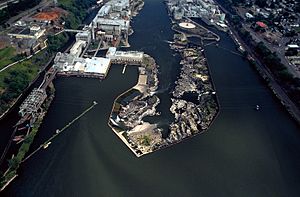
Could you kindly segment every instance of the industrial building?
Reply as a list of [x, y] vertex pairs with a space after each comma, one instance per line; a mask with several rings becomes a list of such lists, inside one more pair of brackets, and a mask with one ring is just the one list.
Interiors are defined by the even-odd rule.
[[26, 115], [29, 115], [37, 113], [47, 96], [45, 90], [41, 89], [39, 89], [35, 88], [29, 95], [22, 104], [19, 109], [19, 113], [22, 117]]
[[70, 50], [70, 54], [76, 56], [74, 57], [79, 57], [81, 54], [84, 48], [85, 46], [86, 48], [87, 42], [82, 40], [79, 40], [75, 42], [75, 43]]
[[211, 20], [214, 24], [214, 21], [221, 22], [225, 21], [225, 14], [220, 12], [221, 11], [214, 1], [208, 0], [180, 0], [182, 1], [176, 0], [167, 0], [167, 4], [170, 12], [174, 17], [175, 20], [180, 20], [184, 18], [184, 17], [193, 18], [200, 18], [205, 22], [211, 25]]
[[80, 40], [85, 41], [88, 43], [90, 43], [91, 39], [92, 36], [90, 31], [86, 31], [78, 33], [77, 33], [75, 37], [76, 37], [76, 41]]
[[140, 63], [142, 62], [144, 57], [144, 53], [143, 52], [133, 51], [116, 51], [118, 50], [114, 47], [110, 47], [107, 52], [106, 57], [111, 59], [113, 63]]
[[118, 19], [99, 18], [93, 21], [94, 25], [96, 28], [101, 30], [107, 33], [107, 34], [120, 35], [122, 31], [128, 32], [129, 26], [129, 20], [119, 19]]
[[108, 2], [104, 5], [102, 7], [98, 12], [96, 16], [90, 25], [90, 27], [92, 27], [104, 32], [107, 34], [112, 35], [121, 35], [122, 31], [126, 33], [128, 33], [130, 22], [126, 17], [121, 17], [124, 16], [128, 16], [129, 14], [123, 12], [128, 12], [129, 2], [129, 0], [113, 0], [109, 2]]
[[42, 27], [36, 25], [32, 25], [30, 28], [26, 27], [17, 27], [12, 30], [14, 31], [9, 32], [8, 35], [9, 36], [20, 39], [38, 39], [45, 34], [46, 30], [47, 29], [40, 28]]
[[112, 5], [112, 10], [118, 12], [120, 12], [125, 9], [129, 8], [129, 0], [114, 0], [116, 1], [112, 1], [108, 3]]
[[70, 76], [75, 75], [75, 76], [88, 77], [93, 77], [100, 78], [102, 79], [106, 77], [109, 70], [111, 64], [111, 60], [108, 58], [96, 57], [88, 58], [84, 58], [76, 57], [72, 54], [62, 53], [58, 53], [55, 58], [54, 61], [54, 68], [55, 68], [59, 70], [58, 74]]

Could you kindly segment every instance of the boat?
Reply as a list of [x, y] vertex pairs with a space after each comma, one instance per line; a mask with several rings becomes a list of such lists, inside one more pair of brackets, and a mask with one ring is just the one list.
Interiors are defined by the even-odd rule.
[[60, 131], [58, 128], [56, 131], [56, 133], [57, 135]]
[[260, 110], [260, 106], [258, 105], [257, 104], [255, 109], [258, 110], [256, 111]]
[[43, 145], [44, 150], [45, 149], [49, 147], [48, 146], [52, 143], [50, 142], [49, 142]]

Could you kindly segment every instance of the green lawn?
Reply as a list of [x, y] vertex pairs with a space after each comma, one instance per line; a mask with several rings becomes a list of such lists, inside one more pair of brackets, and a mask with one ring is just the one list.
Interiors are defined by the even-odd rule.
[[[11, 72], [15, 70], [21, 71], [27, 73], [30, 77], [30, 79], [34, 79], [34, 78], [39, 70], [39, 66], [43, 65], [44, 62], [45, 64], [48, 60], [48, 58], [46, 56], [45, 51], [42, 51], [30, 59], [24, 61], [14, 65], [14, 66], [11, 67], [0, 73], [0, 90], [5, 85], [4, 82], [4, 78], [10, 75]], [[40, 61], [42, 62], [38, 62], [39, 61]], [[41, 60], [42, 58], [42, 61]]]
[[0, 49], [0, 69], [1, 69], [7, 65], [14, 62], [12, 58], [15, 57], [16, 53], [15, 49], [12, 47], [5, 47], [7, 48]]
[[30, 59], [17, 64], [11, 67], [0, 73], [0, 114], [10, 107], [11, 104], [20, 94], [36, 76], [42, 66], [49, 60], [50, 56], [46, 53], [46, 49], [36, 55]]

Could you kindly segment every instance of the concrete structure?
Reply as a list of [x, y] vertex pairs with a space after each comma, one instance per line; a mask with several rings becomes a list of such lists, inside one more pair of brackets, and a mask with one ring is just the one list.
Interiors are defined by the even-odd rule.
[[58, 53], [55, 58], [54, 61], [54, 68], [58, 69], [59, 73], [58, 74], [70, 76], [68, 75], [75, 75], [77, 76], [88, 77], [105, 78], [109, 70], [111, 64], [111, 60], [108, 58], [96, 57], [88, 58], [84, 58], [76, 57], [72, 54], [62, 53]]
[[26, 115], [29, 115], [37, 113], [47, 96], [45, 90], [41, 89], [34, 89], [25, 100], [21, 105], [20, 108], [19, 113], [22, 117]]
[[190, 29], [192, 29], [196, 27], [194, 24], [186, 22], [181, 22], [183, 23], [179, 23], [179, 26], [183, 28]]
[[130, 23], [130, 21], [129, 20], [119, 19], [113, 19], [101, 18], [97, 18], [97, 19], [93, 21], [94, 25], [96, 28], [101, 30], [109, 34], [118, 35], [120, 35], [122, 30], [123, 31], [128, 32], [129, 27]]
[[54, 59], [54, 63], [53, 67], [58, 69], [59, 70], [65, 66], [74, 64], [75, 58], [75, 56], [70, 54], [58, 52], [56, 55], [56, 57]]
[[90, 31], [85, 31], [83, 32], [77, 33], [76, 36], [76, 41], [80, 40], [85, 41], [88, 43], [90, 43], [91, 39], [92, 36]]
[[84, 48], [85, 47], [86, 47], [87, 42], [82, 40], [79, 40], [75, 42], [75, 43], [70, 50], [70, 54], [76, 56], [74, 57], [79, 57], [81, 54]]
[[106, 57], [111, 59], [114, 63], [129, 63], [127, 64], [134, 63], [141, 63], [143, 60], [144, 54], [143, 52], [133, 51], [116, 51], [118, 50], [114, 47], [110, 47], [107, 52]]
[[14, 37], [20, 39], [38, 39], [45, 34], [46, 30], [47, 29], [43, 29], [38, 26], [35, 25], [29, 28], [16, 28], [12, 31], [8, 33], [8, 36]]
[[125, 9], [129, 8], [129, 0], [114, 0], [108, 3], [111, 5], [112, 5], [112, 10], [118, 12], [120, 12]]
[[111, 5], [105, 4], [105, 6], [104, 4], [98, 12], [96, 17], [95, 18], [95, 19], [100, 18], [109, 14], [111, 10]]

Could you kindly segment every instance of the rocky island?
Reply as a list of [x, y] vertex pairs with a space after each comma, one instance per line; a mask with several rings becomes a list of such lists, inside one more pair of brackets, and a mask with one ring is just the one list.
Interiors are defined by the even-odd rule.
[[[210, 76], [208, 65], [204, 54], [204, 50], [201, 45], [206, 40], [216, 42], [220, 40], [219, 36], [189, 19], [189, 18], [177, 20], [172, 18], [173, 25], [172, 29], [177, 32], [174, 36], [174, 40], [170, 44], [170, 48], [180, 54], [181, 58], [180, 64], [182, 65], [180, 74], [178, 79], [175, 83], [175, 87], [171, 94], [171, 98], [172, 104], [170, 108], [171, 113], [174, 114], [174, 120], [169, 126], [167, 137], [163, 137], [162, 133], [163, 129], [158, 126], [158, 124], [148, 122], [143, 120], [146, 116], [153, 116], [161, 114], [155, 111], [160, 99], [154, 94], [158, 87], [158, 66], [153, 58], [148, 55], [144, 55], [143, 59], [139, 65], [139, 78], [137, 84], [129, 90], [117, 97], [113, 106], [109, 121], [109, 125], [117, 135], [130, 149], [134, 154], [138, 157], [177, 143], [189, 137], [206, 131], [218, 113], [218, 105], [216, 93], [214, 89], [213, 82]], [[188, 38], [194, 38], [200, 38], [201, 44], [197, 45], [193, 44]]]

